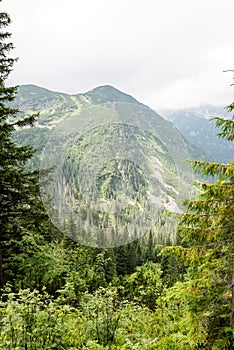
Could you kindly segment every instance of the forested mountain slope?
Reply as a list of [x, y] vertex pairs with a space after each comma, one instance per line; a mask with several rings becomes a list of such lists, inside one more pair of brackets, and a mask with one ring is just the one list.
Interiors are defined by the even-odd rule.
[[20, 145], [30, 144], [37, 149], [37, 153], [29, 166], [46, 168], [56, 166], [53, 176], [53, 182], [42, 190], [43, 203], [47, 203], [47, 195], [52, 196], [52, 203], [47, 209], [54, 224], [62, 230], [67, 221], [72, 218], [81, 236], [72, 238], [85, 243], [90, 242], [95, 245], [118, 245], [141, 236], [156, 224], [161, 212], [165, 210], [177, 212], [181, 212], [181, 199], [190, 196], [191, 183], [194, 179], [191, 170], [185, 160], [205, 157], [196, 147], [191, 146], [173, 125], [151, 109], [128, 95], [110, 86], [98, 87], [84, 94], [70, 95], [54, 92], [32, 85], [21, 86], [12, 107], [18, 107], [24, 116], [40, 111], [40, 115], [34, 128], [26, 128], [15, 133], [15, 139]]
[[[173, 125], [133, 98], [109, 86], [99, 87], [87, 93], [71, 96], [32, 86], [21, 87], [16, 99], [16, 88], [4, 85], [15, 61], [7, 56], [14, 46], [9, 40], [12, 35], [4, 30], [11, 22], [6, 12], [0, 12], [0, 134], [1, 138], [0, 181], [0, 350], [24, 349], [31, 350], [65, 349], [108, 350], [169, 350], [232, 350], [234, 346], [234, 267], [233, 262], [234, 182], [234, 163], [222, 164], [203, 161], [200, 153], [185, 140]], [[206, 178], [196, 184], [199, 194], [188, 201], [181, 216], [169, 213], [181, 211], [181, 200], [191, 192], [192, 175], [183, 159], [200, 157], [190, 163], [195, 173]], [[222, 139], [234, 140], [234, 115], [224, 118], [215, 118]], [[175, 227], [175, 216], [180, 218], [179, 226]], [[234, 110], [233, 101], [228, 108], [231, 114]], [[31, 144], [38, 147], [35, 156]], [[42, 112], [37, 121], [36, 111]], [[23, 110], [19, 116], [17, 108]]]

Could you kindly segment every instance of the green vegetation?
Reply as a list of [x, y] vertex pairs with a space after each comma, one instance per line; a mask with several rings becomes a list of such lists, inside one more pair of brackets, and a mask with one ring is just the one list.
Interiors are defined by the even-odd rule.
[[[52, 224], [40, 199], [38, 161], [43, 156], [42, 149], [50, 132], [50, 128], [23, 128], [34, 125], [38, 116], [18, 113], [18, 108], [9, 107], [20, 101], [15, 88], [6, 87], [5, 83], [15, 60], [7, 57], [13, 45], [7, 42], [11, 35], [4, 30], [11, 21], [6, 13], [0, 13], [0, 64], [0, 134], [1, 138], [0, 183], [0, 350], [77, 350], [81, 349], [166, 350], [231, 350], [234, 346], [234, 269], [233, 265], [234, 173], [234, 163], [224, 164], [201, 161], [192, 161], [195, 172], [199, 172], [208, 181], [196, 183], [200, 193], [188, 203], [184, 214], [178, 215], [180, 222], [175, 232], [175, 218], [162, 207], [157, 219], [147, 233], [139, 238], [136, 225], [132, 233], [134, 240], [125, 245], [109, 248], [84, 246], [67, 237], [76, 237], [77, 231], [86, 229], [77, 227], [73, 214], [61, 223], [63, 234]], [[89, 162], [91, 172], [95, 174], [96, 188], [104, 202], [117, 197], [134, 200], [141, 206], [151, 183], [145, 180], [144, 172], [147, 167], [149, 176], [161, 166], [161, 186], [163, 181], [169, 185], [172, 197], [178, 181], [185, 181], [189, 173], [173, 175], [175, 169], [173, 159], [180, 148], [183, 157], [190, 147], [184, 142], [185, 149], [181, 148], [180, 137], [169, 128], [166, 142], [159, 130], [165, 123], [159, 118], [154, 125], [155, 114], [144, 106], [132, 102], [118, 105], [111, 116], [121, 117], [129, 108], [135, 111], [129, 118], [135, 118], [135, 125], [120, 123], [114, 119], [98, 128], [89, 128], [83, 136], [75, 137], [69, 131], [77, 115], [65, 123], [65, 136], [73, 137], [72, 147], [68, 148], [63, 166], [63, 175], [80, 206], [84, 195], [80, 185], [86, 176], [79, 178], [81, 161], [95, 155], [95, 143], [99, 141], [99, 153], [107, 135], [112, 137], [116, 143], [118, 138], [137, 143], [142, 154], [140, 163], [121, 157], [113, 159], [108, 152], [104, 167], [95, 173], [95, 163]], [[107, 228], [117, 218], [113, 214], [104, 215], [93, 208], [93, 214], [81, 206], [77, 214], [88, 224], [85, 234], [89, 236], [89, 225], [95, 220]], [[219, 136], [231, 142], [234, 137], [234, 115], [228, 119], [216, 118], [216, 123], [220, 130]], [[41, 98], [47, 109], [52, 107], [55, 94], [29, 87], [33, 99]], [[82, 109], [82, 104], [104, 99], [102, 89], [89, 94], [89, 99], [77, 99], [75, 105]], [[35, 158], [33, 149], [25, 144], [20, 146], [13, 141], [23, 142], [23, 135], [28, 135], [26, 142], [41, 144]], [[154, 131], [142, 127], [139, 114], [147, 111], [148, 124]], [[130, 219], [137, 207], [124, 212], [122, 220], [127, 222], [127, 213]], [[40, 169], [41, 178], [47, 179], [52, 170]], [[111, 93], [111, 105], [120, 96], [108, 86]], [[123, 179], [130, 183], [124, 196], [122, 185]], [[68, 97], [55, 93], [59, 103]], [[37, 112], [37, 108], [32, 103], [27, 111]], [[227, 107], [229, 112], [234, 112], [234, 103]], [[106, 118], [108, 109], [101, 109]], [[150, 163], [143, 155], [151, 157]], [[129, 235], [126, 225], [124, 235]], [[46, 99], [50, 96], [51, 105]], [[59, 142], [58, 134], [54, 141]], [[174, 147], [169, 155], [168, 149]], [[130, 139], [130, 131], [134, 131]], [[105, 239], [100, 235], [97, 239]], [[95, 111], [100, 110], [97, 105]]]
[[[141, 236], [141, 231], [145, 221], [145, 216], [141, 213], [147, 210], [147, 215], [151, 216], [153, 225], [158, 221], [160, 212], [165, 208], [156, 205], [159, 194], [162, 201], [168, 202], [175, 199], [179, 190], [176, 167], [170, 154], [165, 147], [155, 136], [140, 128], [130, 125], [119, 123], [112, 123], [93, 128], [86, 133], [74, 139], [72, 146], [68, 148], [62, 167], [62, 177], [60, 171], [54, 174], [55, 184], [48, 185], [48, 192], [53, 194], [53, 202], [61, 213], [65, 200], [64, 195], [61, 199], [60, 193], [56, 192], [56, 182], [61, 183], [62, 192], [66, 195], [66, 202], [70, 205], [71, 215], [64, 219], [63, 224], [67, 224], [72, 217], [74, 227], [78, 233], [85, 231], [85, 227], [94, 226], [100, 229], [111, 228], [111, 238], [106, 232], [103, 238], [108, 244], [108, 239], [112, 241], [108, 245], [114, 246], [126, 241], [125, 232], [134, 239]], [[162, 176], [163, 169], [165, 169], [164, 178]]]

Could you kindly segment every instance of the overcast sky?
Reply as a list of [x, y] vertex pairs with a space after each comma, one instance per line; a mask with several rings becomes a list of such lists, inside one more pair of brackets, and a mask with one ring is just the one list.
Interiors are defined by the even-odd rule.
[[234, 73], [223, 73], [224, 70], [234, 69], [234, 0], [39, 0], [2, 0], [1, 8], [10, 14], [13, 23], [9, 28], [15, 48], [14, 55], [20, 57], [9, 80], [9, 84], [35, 84], [51, 90], [75, 94], [84, 92], [101, 85], [109, 84], [131, 95], [154, 109], [193, 106], [204, 104], [225, 105], [233, 101], [234, 87], [230, 87]]

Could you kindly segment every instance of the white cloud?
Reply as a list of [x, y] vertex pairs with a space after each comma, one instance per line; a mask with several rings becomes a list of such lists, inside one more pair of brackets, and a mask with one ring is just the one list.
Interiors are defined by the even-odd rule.
[[233, 68], [234, 49], [233, 44], [233, 20], [234, 4], [233, 0], [159, 0], [69, 0], [65, 1], [53, 0], [43, 0], [36, 2], [28, 0], [4, 0], [2, 5], [9, 13], [13, 22], [11, 30], [16, 48], [15, 54], [21, 58], [8, 82], [13, 84], [32, 83], [54, 90], [72, 93], [84, 92], [98, 85], [111, 84], [125, 91], [154, 108], [200, 104], [206, 101], [219, 104], [229, 102], [232, 98], [232, 90], [229, 86], [233, 76], [221, 74], [223, 70]]

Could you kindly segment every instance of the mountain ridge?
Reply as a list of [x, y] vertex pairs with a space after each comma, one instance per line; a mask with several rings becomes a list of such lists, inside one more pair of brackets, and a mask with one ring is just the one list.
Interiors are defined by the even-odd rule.
[[[138, 120], [143, 120], [147, 116], [145, 122], [149, 121], [149, 131], [151, 127], [159, 129], [157, 131], [165, 144], [173, 140], [173, 147], [176, 145], [172, 135], [176, 135], [180, 138], [184, 148], [189, 149], [188, 154], [190, 154], [191, 148], [190, 144], [186, 140], [183, 134], [178, 131], [173, 123], [149, 107], [138, 101], [131, 96], [109, 85], [105, 85], [97, 87], [87, 92], [78, 94], [69, 94], [51, 91], [51, 90], [31, 84], [20, 85], [15, 101], [10, 105], [19, 109], [21, 116], [26, 115], [30, 115], [31, 113], [40, 112], [36, 127], [44, 126], [55, 126], [62, 121], [74, 116], [78, 118], [80, 113], [86, 109], [92, 108], [96, 105], [118, 108], [119, 112], [123, 119], [126, 114], [130, 115], [133, 111], [135, 115], [131, 122], [134, 123]], [[195, 152], [201, 153], [194, 148]], [[164, 132], [169, 134], [164, 136]]]
[[207, 153], [208, 157], [211, 161], [228, 162], [234, 158], [234, 146], [228, 141], [217, 137], [219, 130], [215, 125], [215, 120], [211, 119], [217, 116], [228, 118], [230, 115], [223, 106], [212, 106], [200, 106], [196, 108], [187, 108], [163, 111], [161, 111], [165, 119], [172, 122], [184, 137], [189, 142]]
[[[194, 180], [192, 172], [184, 160], [189, 159], [204, 159], [204, 155], [194, 147], [190, 145], [176, 127], [153, 110], [130, 96], [110, 86], [101, 86], [83, 94], [71, 95], [55, 92], [32, 85], [21, 86], [13, 106], [21, 110], [21, 117], [37, 112], [41, 112], [35, 127], [16, 131], [14, 136], [17, 143], [21, 145], [31, 144], [37, 151], [29, 166], [34, 169], [39, 167], [46, 168], [56, 166], [53, 175], [53, 180], [43, 192], [42, 197], [46, 206], [48, 193], [53, 199], [52, 208], [46, 208], [54, 224], [62, 230], [65, 223], [71, 218], [83, 236], [74, 238], [83, 242], [100, 234], [104, 237], [109, 246], [123, 244], [123, 240], [132, 240], [137, 238], [152, 226], [158, 229], [157, 222], [162, 212], [169, 210], [180, 212], [182, 199], [191, 196], [191, 184]], [[53, 217], [56, 208], [57, 217]], [[113, 234], [115, 239], [111, 241]]]

